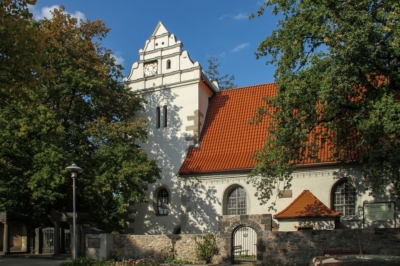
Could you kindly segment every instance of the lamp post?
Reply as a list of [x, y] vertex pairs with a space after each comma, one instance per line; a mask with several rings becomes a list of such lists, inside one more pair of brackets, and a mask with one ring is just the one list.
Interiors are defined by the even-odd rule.
[[76, 186], [75, 184], [75, 180], [78, 175], [78, 173], [82, 173], [83, 171], [83, 169], [78, 166], [74, 163], [70, 166], [65, 168], [67, 171], [71, 172], [71, 176], [73, 180], [73, 254], [72, 258], [75, 259], [76, 259], [76, 195], [75, 190]]

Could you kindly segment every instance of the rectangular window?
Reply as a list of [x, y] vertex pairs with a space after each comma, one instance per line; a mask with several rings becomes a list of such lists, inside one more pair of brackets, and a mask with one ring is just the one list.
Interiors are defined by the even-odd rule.
[[156, 110], [156, 128], [160, 128], [160, 118], [161, 120], [160, 113], [160, 107], [157, 107]]
[[163, 126], [166, 127], [167, 127], [167, 107], [165, 104], [163, 107]]

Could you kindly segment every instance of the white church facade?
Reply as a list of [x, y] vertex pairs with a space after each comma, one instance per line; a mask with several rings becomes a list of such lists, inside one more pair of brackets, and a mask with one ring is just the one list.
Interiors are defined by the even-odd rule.
[[[380, 198], [372, 197], [362, 180], [360, 168], [355, 164], [344, 167], [328, 160], [301, 165], [293, 175], [292, 185], [290, 189], [277, 191], [271, 200], [276, 203], [276, 211], [270, 211], [267, 205], [261, 205], [259, 200], [255, 197], [256, 190], [252, 183], [248, 184], [248, 176], [255, 162], [252, 157], [256, 150], [261, 148], [267, 132], [268, 121], [264, 121], [259, 125], [250, 125], [249, 121], [258, 107], [264, 104], [263, 97], [273, 97], [276, 92], [275, 84], [271, 83], [219, 91], [217, 85], [209, 81], [198, 62], [192, 61], [187, 51], [183, 50], [183, 44], [159, 22], [143, 49], [139, 49], [139, 61], [133, 64], [129, 75], [125, 80], [131, 90], [143, 96], [147, 102], [144, 111], [138, 115], [149, 120], [148, 142], [140, 144], [150, 157], [157, 159], [162, 172], [162, 178], [148, 188], [147, 194], [149, 201], [140, 205], [133, 204], [127, 208], [126, 233], [137, 234], [189, 234], [209, 232], [218, 232], [218, 218], [223, 215], [235, 215], [272, 214], [274, 221], [272, 230], [286, 231], [309, 230], [331, 230], [339, 228], [362, 228], [368, 226], [364, 219], [363, 209], [364, 203], [377, 202], [393, 202], [384, 195]], [[398, 221], [396, 210], [392, 221], [381, 222], [388, 227], [397, 227]]]

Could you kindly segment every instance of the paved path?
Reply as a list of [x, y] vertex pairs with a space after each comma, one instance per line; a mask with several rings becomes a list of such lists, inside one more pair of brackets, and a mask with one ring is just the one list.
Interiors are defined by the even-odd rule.
[[5, 257], [0, 257], [0, 265], [3, 266], [58, 266], [65, 260], [51, 259], [45, 259], [29, 258], [25, 258]]

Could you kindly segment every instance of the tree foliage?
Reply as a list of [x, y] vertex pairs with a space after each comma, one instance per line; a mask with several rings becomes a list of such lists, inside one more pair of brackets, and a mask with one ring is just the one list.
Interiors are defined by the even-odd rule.
[[389, 184], [394, 183], [393, 195], [399, 195], [400, 137], [400, 107], [399, 103], [400, 81], [400, 2], [391, 0], [349, 0], [345, 1], [329, 0], [316, 1], [306, 0], [268, 0], [258, 11], [257, 15], [261, 16], [267, 9], [271, 9], [274, 14], [282, 17], [278, 24], [278, 28], [260, 44], [256, 53], [257, 58], [267, 56], [267, 63], [276, 65], [277, 96], [266, 100], [268, 107], [259, 109], [256, 120], [260, 120], [267, 116], [272, 116], [272, 121], [264, 148], [255, 155], [259, 163], [253, 172], [253, 176], [261, 175], [260, 179], [252, 178], [259, 190], [258, 197], [266, 204], [279, 183], [290, 183], [290, 173], [295, 169], [297, 164], [308, 161], [319, 162], [318, 150], [331, 143], [330, 160], [341, 162], [358, 162], [363, 165], [365, 181], [376, 193]]
[[38, 77], [42, 71], [41, 66], [41, 62], [44, 54], [42, 49], [44, 40], [38, 28], [32, 21], [32, 16], [27, 8], [27, 4], [35, 4], [36, 0], [4, 0], [0, 2], [0, 95], [0, 103], [7, 102], [9, 98], [25, 97], [24, 92], [21, 88], [27, 85], [31, 86], [36, 83]]
[[211, 54], [208, 60], [207, 60], [209, 64], [208, 68], [206, 72], [207, 77], [209, 78], [211, 82], [215, 81], [218, 83], [219, 89], [220, 90], [224, 90], [234, 88], [238, 86], [234, 83], [235, 78], [234, 75], [230, 75], [226, 74], [222, 76], [220, 76], [218, 69], [220, 65], [220, 63], [218, 63], [218, 58], [217, 58], [212, 55]]
[[[40, 73], [32, 69], [30, 75], [14, 77], [22, 82], [19, 88], [25, 97], [12, 97], [13, 91], [7, 89], [9, 80], [1, 81], [0, 85], [9, 100], [0, 104], [0, 136], [4, 141], [0, 145], [0, 209], [33, 216], [37, 224], [46, 224], [50, 211], [72, 211], [72, 180], [65, 168], [74, 162], [84, 169], [84, 173], [77, 177], [77, 211], [89, 212], [94, 224], [108, 231], [121, 231], [123, 224], [124, 204], [131, 202], [141, 202], [146, 200], [144, 193], [149, 183], [154, 183], [160, 172], [155, 160], [149, 158], [135, 141], [146, 141], [147, 121], [135, 117], [134, 113], [142, 109], [143, 99], [134, 94], [120, 81], [122, 77], [122, 66], [116, 64], [111, 51], [101, 46], [101, 41], [109, 31], [101, 20], [91, 21], [79, 21], [68, 14], [64, 14], [62, 7], [53, 11], [52, 18], [34, 21], [27, 15], [26, 27], [35, 27], [43, 41], [34, 42], [31, 48], [36, 49], [35, 45], [40, 46], [36, 52], [40, 54]], [[19, 55], [17, 50], [9, 58]], [[35, 82], [26, 82], [34, 76]], [[4, 35], [5, 38], [13, 38], [13, 35]]]

